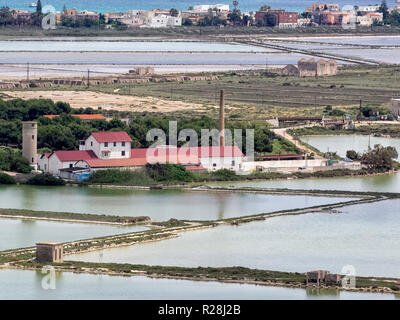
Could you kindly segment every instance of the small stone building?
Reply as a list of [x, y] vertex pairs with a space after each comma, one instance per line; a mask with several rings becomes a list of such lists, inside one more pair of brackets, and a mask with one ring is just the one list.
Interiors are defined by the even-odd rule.
[[307, 285], [314, 285], [319, 286], [323, 283], [328, 284], [339, 284], [341, 281], [341, 275], [337, 274], [332, 274], [328, 271], [324, 270], [315, 270], [317, 271], [313, 271], [307, 272], [306, 277], [306, 281]]
[[307, 60], [303, 58], [298, 61], [298, 69], [300, 77], [307, 77], [326, 76], [337, 75], [337, 64], [336, 60], [331, 59], [329, 60], [321, 59], [317, 61], [313, 58]]
[[285, 67], [285, 68], [282, 69], [281, 74], [285, 76], [299, 76], [299, 71], [298, 67], [292, 64], [290, 64]]
[[155, 72], [153, 67], [135, 67], [133, 70], [129, 70], [130, 75], [131, 74], [135, 74], [141, 76], [150, 75], [154, 75]]
[[41, 243], [36, 243], [36, 262], [42, 263], [43, 262], [58, 263], [62, 263], [63, 261], [63, 244], [58, 242], [39, 242]]
[[319, 286], [325, 279], [327, 273], [328, 275], [329, 271], [323, 270], [315, 270], [317, 271], [313, 271], [307, 272], [306, 277], [307, 285], [315, 285]]
[[396, 117], [399, 117], [400, 115], [400, 99], [392, 99], [391, 102], [391, 106], [390, 110], [392, 115]]

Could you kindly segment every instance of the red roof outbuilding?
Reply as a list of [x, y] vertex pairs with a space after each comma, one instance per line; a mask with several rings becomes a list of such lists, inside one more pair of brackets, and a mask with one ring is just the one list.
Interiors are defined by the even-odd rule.
[[90, 150], [91, 151], [55, 151], [51, 156], [55, 154], [59, 160], [63, 162], [72, 161], [86, 160], [93, 159], [98, 159], [94, 152]]
[[100, 143], [109, 142], [132, 142], [132, 140], [129, 135], [125, 132], [121, 131], [122, 132], [107, 132], [101, 131], [103, 132], [93, 132], [92, 135], [96, 141]]

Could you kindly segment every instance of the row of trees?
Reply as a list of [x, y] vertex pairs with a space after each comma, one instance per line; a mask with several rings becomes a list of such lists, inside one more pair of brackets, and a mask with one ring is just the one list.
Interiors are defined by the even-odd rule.
[[[168, 137], [169, 131], [169, 121], [174, 120], [166, 116], [137, 116], [132, 119], [129, 126], [117, 119], [108, 121], [102, 120], [93, 120], [89, 122], [85, 122], [71, 115], [75, 113], [95, 113], [92, 108], [73, 110], [68, 103], [60, 102], [54, 102], [48, 99], [33, 99], [29, 100], [15, 99], [6, 101], [0, 100], [0, 145], [8, 145], [21, 146], [22, 140], [22, 121], [38, 120], [39, 124], [38, 131], [38, 147], [50, 150], [73, 150], [79, 148], [79, 140], [85, 140], [93, 131], [127, 131], [133, 139], [133, 147], [149, 147], [151, 142], [146, 141], [147, 132], [152, 128], [162, 129]], [[231, 130], [236, 129], [243, 129], [242, 146], [246, 146], [245, 135], [246, 129], [254, 129], [255, 137], [255, 152], [271, 152], [273, 147], [272, 143], [276, 136], [262, 123], [254, 123], [232, 122], [227, 124], [226, 128]], [[200, 138], [202, 129], [213, 129], [218, 128], [218, 121], [205, 116], [193, 119], [183, 119], [178, 122], [178, 131], [185, 129], [193, 129]], [[61, 115], [51, 120], [42, 115], [54, 114]]]

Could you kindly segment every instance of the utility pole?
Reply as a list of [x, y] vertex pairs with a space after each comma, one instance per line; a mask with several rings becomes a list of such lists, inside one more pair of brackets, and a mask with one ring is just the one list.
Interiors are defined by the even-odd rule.
[[28, 61], [27, 66], [27, 82], [29, 82], [29, 78], [30, 66]]
[[88, 68], [87, 75], [87, 87], [90, 87], [90, 71]]

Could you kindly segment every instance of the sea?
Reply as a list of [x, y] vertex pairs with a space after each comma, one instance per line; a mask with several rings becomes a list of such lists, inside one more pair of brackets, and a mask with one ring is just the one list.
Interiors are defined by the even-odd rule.
[[[51, 5], [58, 11], [62, 11], [64, 5], [68, 8], [75, 8], [79, 10], [91, 10], [99, 13], [112, 12], [121, 12], [129, 10], [135, 10], [139, 9], [146, 10], [151, 10], [156, 8], [163, 9], [175, 8], [179, 10], [186, 10], [191, 6], [203, 4], [215, 4], [217, 3], [232, 4], [231, 1], [217, 0], [115, 0], [111, 1], [107, 0], [41, 0], [42, 6]], [[238, 9], [245, 12], [257, 11], [263, 5], [268, 4], [274, 9], [285, 9], [289, 11], [303, 12], [305, 8], [317, 3], [322, 3], [315, 0], [250, 0], [239, 0]], [[0, 0], [0, 7], [6, 6], [10, 8], [22, 9], [34, 11], [36, 9], [29, 6], [38, 0]], [[371, 0], [337, 0], [332, 2], [342, 5], [367, 5], [371, 4]], [[387, 3], [389, 7], [395, 6], [395, 0], [389, 0]], [[376, 0], [374, 3], [380, 3], [380, 0]]]

